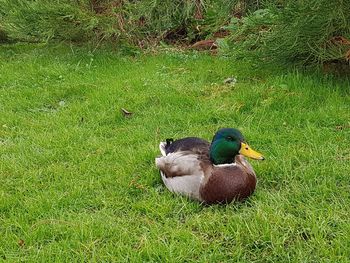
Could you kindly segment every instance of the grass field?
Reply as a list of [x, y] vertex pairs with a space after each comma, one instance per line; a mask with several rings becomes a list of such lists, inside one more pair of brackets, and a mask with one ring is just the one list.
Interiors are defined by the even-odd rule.
[[[195, 53], [173, 52], [162, 52], [158, 54], [127, 56], [109, 49], [89, 52], [87, 48], [62, 46], [18, 45], [0, 47], [0, 261], [13, 262], [243, 262], [350, 262], [350, 87], [349, 82], [315, 74], [252, 71], [250, 64], [233, 63], [230, 59]], [[255, 194], [244, 203], [208, 206], [169, 193], [162, 184], [153, 160], [158, 154], [158, 142], [168, 137], [199, 136], [209, 140], [219, 127], [235, 127], [241, 129], [251, 146], [265, 155], [265, 162], [251, 161], [259, 179]], [[233, 75], [239, 81], [233, 86], [222, 82]], [[122, 107], [134, 113], [130, 118], [125, 118], [120, 111]]]

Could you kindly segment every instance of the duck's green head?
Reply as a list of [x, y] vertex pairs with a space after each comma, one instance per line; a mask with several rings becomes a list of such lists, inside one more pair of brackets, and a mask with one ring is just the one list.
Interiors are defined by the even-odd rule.
[[236, 155], [241, 154], [251, 158], [259, 160], [263, 160], [265, 158], [261, 154], [253, 150], [249, 147], [240, 131], [236, 129], [230, 128], [223, 128], [218, 131], [214, 136], [210, 148], [210, 158], [212, 162], [217, 165], [220, 164], [226, 164], [233, 163]]

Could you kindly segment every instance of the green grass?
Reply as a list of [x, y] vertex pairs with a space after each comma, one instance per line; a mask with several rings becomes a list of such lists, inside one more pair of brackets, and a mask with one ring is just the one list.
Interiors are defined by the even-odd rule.
[[[350, 200], [349, 176], [350, 172], [350, 83], [314, 74], [288, 73], [253, 73], [249, 65], [234, 64], [228, 59], [193, 53], [176, 53], [172, 52], [150, 55], [125, 56], [112, 50], [98, 50], [93, 54], [85, 47], [17, 45], [18, 46], [0, 46], [0, 261], [13, 262], [145, 262], [350, 262], [350, 226], [349, 222]], [[241, 129], [251, 146], [265, 155], [266, 162], [251, 161], [259, 179], [255, 194], [246, 202], [223, 205], [205, 206], [168, 192], [162, 184], [153, 160], [158, 154], [158, 142], [168, 137], [199, 136], [209, 140], [219, 127], [235, 127]], [[239, 82], [233, 87], [222, 83], [229, 76], [236, 76]], [[133, 112], [132, 118], [124, 118], [120, 112], [121, 106]]]

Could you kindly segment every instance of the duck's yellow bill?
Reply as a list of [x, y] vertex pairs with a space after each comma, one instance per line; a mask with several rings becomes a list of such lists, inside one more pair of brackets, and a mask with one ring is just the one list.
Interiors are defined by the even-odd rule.
[[261, 153], [255, 151], [248, 146], [248, 144], [241, 142], [241, 148], [239, 152], [241, 154], [247, 157], [258, 160], [263, 160], [265, 159]]

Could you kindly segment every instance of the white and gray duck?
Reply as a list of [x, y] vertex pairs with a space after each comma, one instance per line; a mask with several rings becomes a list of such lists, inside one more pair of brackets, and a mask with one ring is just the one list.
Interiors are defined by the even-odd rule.
[[249, 147], [240, 131], [232, 128], [224, 128], [217, 131], [213, 138], [211, 145], [208, 141], [195, 137], [189, 137], [177, 140], [169, 139], [159, 145], [162, 156], [156, 159], [156, 165], [160, 170], [161, 177], [165, 185], [171, 192], [178, 193], [207, 204], [220, 203], [228, 203], [234, 200], [242, 200], [248, 197], [254, 192], [257, 180], [255, 172], [244, 156], [259, 160], [264, 160], [263, 156]]

